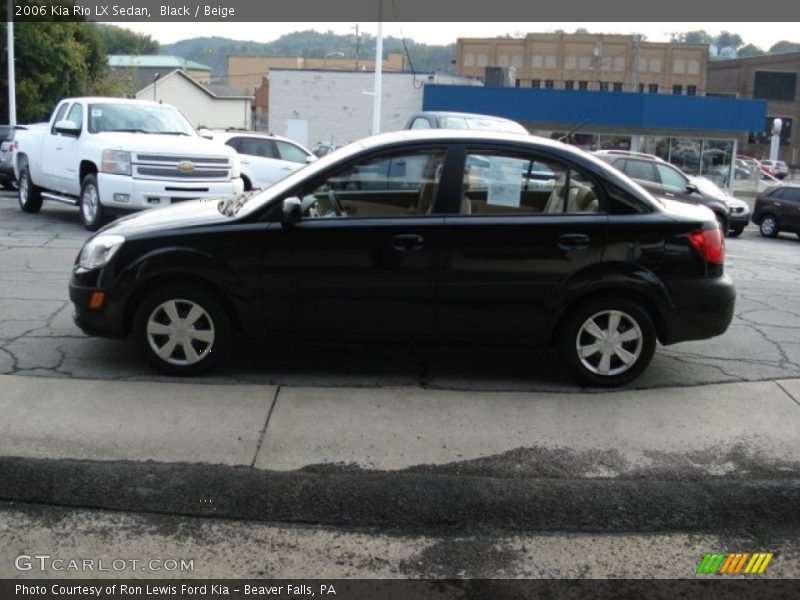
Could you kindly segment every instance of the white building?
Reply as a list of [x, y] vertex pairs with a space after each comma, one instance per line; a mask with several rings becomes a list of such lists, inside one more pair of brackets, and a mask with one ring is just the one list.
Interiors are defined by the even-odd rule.
[[[269, 75], [269, 128], [272, 133], [283, 135], [305, 146], [310, 146], [320, 141], [327, 141], [344, 144], [372, 134], [374, 71], [343, 71], [271, 68]], [[382, 77], [381, 116], [381, 132], [402, 129], [411, 113], [422, 109], [422, 88], [425, 83], [446, 83], [475, 84], [472, 80], [444, 75], [414, 74], [406, 72], [383, 72]]]
[[195, 127], [204, 127], [212, 129], [241, 128], [250, 130], [252, 115], [252, 96], [242, 95], [239, 91], [223, 86], [201, 84], [181, 70], [174, 70], [153, 82], [136, 93], [135, 98], [163, 102], [177, 107], [192, 123]]

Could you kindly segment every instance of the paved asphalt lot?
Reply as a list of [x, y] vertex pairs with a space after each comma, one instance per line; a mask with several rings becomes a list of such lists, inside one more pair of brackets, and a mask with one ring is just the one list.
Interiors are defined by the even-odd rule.
[[[40, 214], [22, 214], [12, 193], [1, 192], [0, 201], [0, 374], [129, 380], [167, 380], [145, 365], [130, 342], [85, 337], [73, 323], [67, 289], [71, 265], [87, 235], [74, 208], [46, 202]], [[346, 346], [317, 345], [311, 346], [244, 344], [222, 371], [201, 380], [205, 383], [269, 383], [277, 385], [382, 387], [399, 385], [462, 390], [573, 391], [577, 389], [553, 352], [508, 348]], [[735, 319], [727, 333], [719, 338], [658, 348], [650, 369], [631, 387], [643, 389], [800, 377], [800, 309], [796, 301], [800, 274], [800, 243], [796, 236], [784, 234], [778, 239], [764, 240], [751, 224], [740, 238], [727, 240], [727, 269], [736, 282], [738, 295]]]

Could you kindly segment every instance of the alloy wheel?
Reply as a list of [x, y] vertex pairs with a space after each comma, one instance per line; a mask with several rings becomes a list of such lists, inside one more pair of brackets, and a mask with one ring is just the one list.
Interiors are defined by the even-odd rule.
[[94, 185], [87, 185], [84, 190], [81, 200], [81, 209], [85, 223], [92, 223], [96, 220], [99, 204], [99, 195], [97, 189]]
[[616, 310], [603, 310], [589, 317], [581, 326], [576, 337], [576, 349], [580, 361], [585, 368], [594, 374], [604, 376], [615, 376], [626, 372], [636, 364], [642, 352], [644, 338], [641, 328], [634, 318], [624, 312]]

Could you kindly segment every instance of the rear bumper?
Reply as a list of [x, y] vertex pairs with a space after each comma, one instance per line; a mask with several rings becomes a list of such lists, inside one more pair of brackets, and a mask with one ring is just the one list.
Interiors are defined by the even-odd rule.
[[723, 334], [727, 329], [733, 318], [736, 294], [732, 279], [727, 275], [718, 278], [667, 284], [673, 304], [661, 314], [660, 341], [665, 345], [686, 341], [706, 339]]

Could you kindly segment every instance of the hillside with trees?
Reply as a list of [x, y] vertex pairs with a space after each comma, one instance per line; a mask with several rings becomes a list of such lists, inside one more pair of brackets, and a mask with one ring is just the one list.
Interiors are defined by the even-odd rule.
[[[288, 33], [271, 42], [242, 41], [219, 37], [195, 38], [161, 46], [161, 53], [176, 55], [211, 66], [213, 76], [221, 78], [227, 76], [227, 58], [232, 55], [253, 56], [291, 56], [313, 58], [324, 58], [326, 54], [341, 53], [347, 58], [374, 59], [376, 38], [362, 32], [357, 43], [355, 34], [341, 35], [330, 32], [309, 31]], [[443, 45], [427, 45], [406, 39], [406, 44], [411, 63], [416, 72], [453, 72], [453, 60], [455, 56], [455, 44]], [[387, 36], [383, 42], [384, 55], [393, 52], [405, 53], [402, 39]]]

